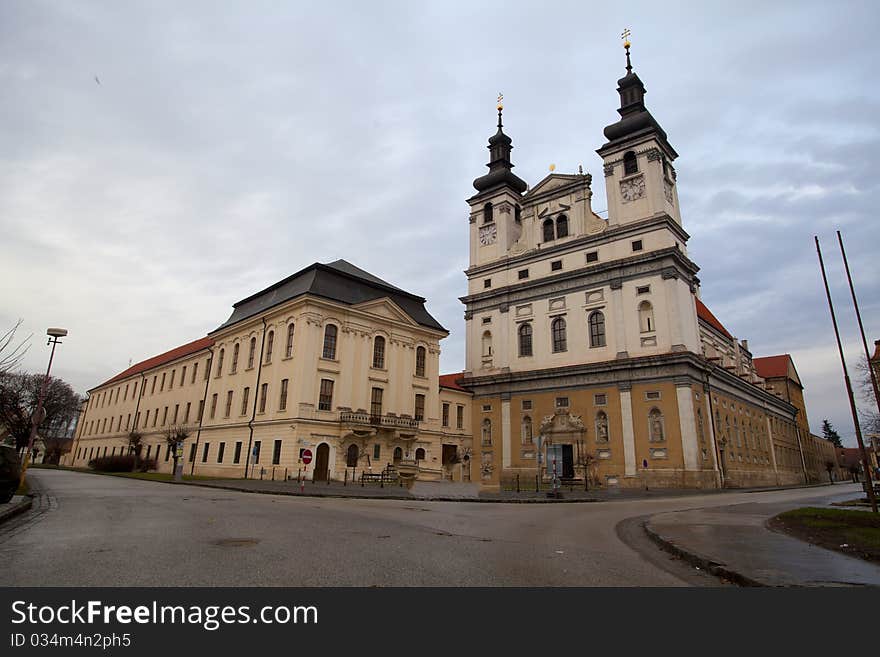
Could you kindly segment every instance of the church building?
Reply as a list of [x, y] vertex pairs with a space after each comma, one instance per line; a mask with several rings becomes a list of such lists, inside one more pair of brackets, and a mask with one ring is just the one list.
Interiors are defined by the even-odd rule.
[[602, 486], [709, 487], [784, 484], [804, 481], [797, 421], [798, 408], [765, 385], [755, 369], [747, 343], [734, 338], [700, 301], [699, 266], [688, 256], [688, 234], [680, 211], [674, 149], [663, 129], [645, 105], [646, 87], [633, 69], [626, 42], [626, 74], [618, 81], [619, 119], [604, 129], [605, 143], [597, 152], [603, 161], [608, 211], [607, 221], [592, 211], [591, 175], [552, 173], [532, 187], [513, 173], [511, 138], [503, 131], [499, 101], [497, 131], [489, 140], [489, 171], [474, 181], [475, 194], [469, 198], [470, 260], [465, 308], [467, 356], [460, 384], [473, 392], [474, 475], [489, 489], [502, 487], [518, 475], [589, 479]]

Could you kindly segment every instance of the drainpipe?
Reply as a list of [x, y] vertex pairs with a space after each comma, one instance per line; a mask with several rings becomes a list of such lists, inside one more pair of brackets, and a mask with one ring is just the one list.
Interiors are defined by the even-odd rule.
[[90, 398], [87, 392], [87, 395], [81, 405], [81, 410], [80, 417], [82, 426], [80, 427], [78, 422], [79, 435], [76, 441], [76, 444], [73, 451], [73, 456], [72, 463], [75, 464], [77, 459], [77, 452], [78, 452], [82, 435], [85, 430], [86, 420]]
[[141, 373], [141, 383], [140, 387], [134, 415], [134, 420], [133, 429], [137, 430], [138, 415], [140, 402], [143, 395], [143, 391], [146, 384], [146, 377], [144, 373]]
[[206, 402], [209, 389], [209, 385], [212, 377], [211, 372], [213, 365], [214, 351], [212, 347], [208, 349], [210, 355], [206, 370], [206, 375], [205, 388], [202, 403], [202, 411], [199, 418], [199, 422], [195, 444], [195, 453], [192, 460], [191, 467], [191, 477], [194, 473], [194, 469], [197, 457], [199, 441], [204, 419], [204, 412], [206, 408]]
[[264, 352], [266, 332], [266, 317], [262, 318], [263, 329], [261, 343], [261, 348], [253, 403], [252, 416], [248, 424], [249, 428], [249, 433], [248, 448], [246, 457], [245, 474], [245, 479], [248, 479], [248, 472], [250, 465], [250, 457], [251, 453], [254, 429], [254, 425], [256, 410], [260, 392], [261, 373], [264, 356]]
[[804, 454], [801, 439], [801, 433], [799, 425], [798, 427], [797, 422], [795, 422], [796, 434], [802, 463], [802, 467], [805, 480], [805, 484], [809, 484], [808, 474], [806, 467]]

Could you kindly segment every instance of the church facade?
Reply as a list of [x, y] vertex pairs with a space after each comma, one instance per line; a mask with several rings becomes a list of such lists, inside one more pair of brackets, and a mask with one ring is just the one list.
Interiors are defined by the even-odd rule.
[[632, 68], [628, 45], [626, 75], [618, 81], [620, 119], [605, 128], [606, 143], [597, 151], [603, 161], [608, 211], [607, 221], [593, 212], [590, 174], [551, 174], [531, 188], [512, 171], [512, 140], [502, 131], [502, 105], [498, 105], [498, 131], [489, 139], [489, 173], [473, 181], [476, 194], [469, 198], [470, 260], [465, 304], [467, 363], [459, 382], [473, 393], [474, 463], [471, 474], [490, 489], [508, 485], [517, 476], [573, 479], [587, 477], [600, 486], [709, 487], [789, 484], [805, 481], [797, 407], [767, 385], [757, 373], [747, 343], [734, 338], [700, 301], [699, 267], [687, 254], [688, 235], [680, 212], [674, 150], [662, 128], [645, 106], [645, 86]]

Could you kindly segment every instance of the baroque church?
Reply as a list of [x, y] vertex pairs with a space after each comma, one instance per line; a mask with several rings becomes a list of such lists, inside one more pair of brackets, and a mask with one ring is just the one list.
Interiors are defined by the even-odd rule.
[[490, 138], [488, 172], [474, 181], [470, 199], [468, 289], [465, 297], [466, 357], [464, 372], [439, 375], [440, 342], [449, 334], [425, 309], [425, 300], [342, 260], [310, 266], [235, 304], [229, 318], [206, 336], [136, 364], [90, 390], [79, 417], [75, 446], [64, 463], [83, 467], [99, 457], [130, 453], [134, 434], [144, 457], [159, 471], [169, 471], [180, 458], [188, 475], [372, 481], [392, 472], [413, 480], [477, 481], [486, 490], [509, 488], [522, 477], [585, 481], [594, 486], [699, 488], [782, 485], [819, 479], [826, 442], [810, 434], [800, 381], [788, 354], [753, 360], [747, 341], [736, 339], [700, 300], [699, 266], [688, 255], [689, 236], [680, 210], [674, 148], [645, 103], [646, 87], [633, 69], [626, 42], [626, 74], [618, 81], [619, 119], [604, 129], [605, 144], [597, 151], [603, 162], [608, 212], [606, 220], [592, 210], [591, 174], [552, 173], [532, 187], [513, 173], [512, 140], [504, 131], [499, 101], [497, 131]]
[[802, 440], [796, 419], [800, 410], [768, 386], [756, 370], [746, 341], [736, 340], [700, 301], [699, 266], [688, 256], [688, 234], [680, 211], [675, 161], [678, 155], [645, 103], [646, 87], [633, 69], [626, 42], [626, 74], [618, 81], [619, 119], [603, 129], [606, 142], [597, 152], [603, 161], [608, 211], [607, 221], [592, 211], [591, 175], [552, 173], [532, 187], [513, 173], [511, 138], [503, 132], [500, 101], [497, 132], [489, 139], [489, 171], [474, 181], [475, 194], [469, 198], [470, 260], [465, 310], [467, 357], [460, 384], [473, 393], [474, 452], [479, 454], [479, 477], [486, 488], [498, 488], [518, 476], [587, 477], [602, 486], [640, 486], [701, 487], [771, 485], [804, 481]]

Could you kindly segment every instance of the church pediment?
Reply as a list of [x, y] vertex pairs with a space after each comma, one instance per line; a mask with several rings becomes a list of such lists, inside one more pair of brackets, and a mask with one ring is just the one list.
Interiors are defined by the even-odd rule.
[[415, 323], [410, 316], [389, 298], [385, 297], [354, 305], [353, 308], [372, 314], [408, 324], [415, 325]]
[[557, 409], [554, 414], [543, 418], [540, 427], [540, 433], [546, 437], [551, 437], [555, 434], [562, 434], [581, 433], [586, 430], [580, 415], [575, 415], [564, 409]]
[[539, 195], [568, 186], [574, 183], [582, 181], [583, 177], [575, 174], [549, 174], [533, 188], [529, 190], [525, 197], [527, 198]]

